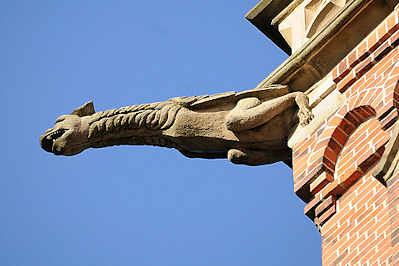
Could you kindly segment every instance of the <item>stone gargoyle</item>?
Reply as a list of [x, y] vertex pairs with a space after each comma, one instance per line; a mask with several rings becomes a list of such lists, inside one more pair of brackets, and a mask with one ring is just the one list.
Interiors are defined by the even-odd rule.
[[288, 87], [281, 85], [274, 85], [267, 88], [247, 90], [239, 93], [232, 92], [210, 95], [187, 97], [176, 97], [163, 102], [130, 106], [95, 113], [93, 102], [89, 102], [78, 108], [68, 115], [61, 116], [57, 119], [53, 128], [47, 130], [40, 138], [40, 144], [43, 149], [58, 155], [75, 155], [88, 148], [97, 148], [116, 145], [152, 145], [178, 149], [183, 155], [192, 158], [227, 158], [232, 162], [237, 164], [256, 165], [268, 164], [281, 161], [291, 165], [291, 151], [286, 144], [291, 129], [299, 122], [302, 126], [308, 124], [313, 117], [308, 102], [308, 97], [302, 92], [289, 92]]

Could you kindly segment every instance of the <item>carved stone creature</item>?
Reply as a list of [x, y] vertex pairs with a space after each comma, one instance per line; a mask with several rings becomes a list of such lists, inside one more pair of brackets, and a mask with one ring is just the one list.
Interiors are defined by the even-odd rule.
[[153, 145], [178, 149], [183, 155], [192, 158], [228, 158], [232, 163], [251, 165], [260, 165], [282, 161], [291, 164], [291, 151], [287, 145], [287, 139], [291, 128], [299, 121], [302, 126], [308, 124], [313, 117], [308, 102], [307, 96], [301, 92], [289, 92], [287, 86], [275, 85], [267, 88], [250, 90], [238, 93], [233, 92], [211, 95], [173, 98], [163, 102], [130, 106], [106, 111], [95, 112], [93, 103], [89, 102], [78, 108], [69, 115], [59, 116], [53, 128], [47, 130], [40, 138], [40, 144], [43, 149], [58, 155], [75, 155], [88, 148], [97, 148], [116, 145]]

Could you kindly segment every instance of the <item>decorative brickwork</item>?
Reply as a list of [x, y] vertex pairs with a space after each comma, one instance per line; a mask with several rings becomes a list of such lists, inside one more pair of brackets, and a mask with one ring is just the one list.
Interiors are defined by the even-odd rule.
[[394, 265], [399, 262], [399, 172], [386, 184], [372, 176], [373, 170], [384, 152], [386, 145], [390, 140], [393, 127], [398, 118], [399, 98], [399, 11], [394, 11], [365, 39], [333, 69], [332, 74], [337, 90], [345, 95], [345, 101], [333, 115], [325, 119], [324, 123], [304, 140], [293, 147], [294, 189], [298, 196], [307, 203], [304, 212], [318, 227], [322, 236], [323, 256], [323, 265], [364, 265]]

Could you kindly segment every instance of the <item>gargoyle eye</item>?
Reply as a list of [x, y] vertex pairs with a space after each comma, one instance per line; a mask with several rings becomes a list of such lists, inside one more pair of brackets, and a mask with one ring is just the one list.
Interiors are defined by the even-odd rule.
[[60, 117], [58, 118], [57, 118], [55, 123], [57, 123], [61, 122], [65, 120], [65, 117]]

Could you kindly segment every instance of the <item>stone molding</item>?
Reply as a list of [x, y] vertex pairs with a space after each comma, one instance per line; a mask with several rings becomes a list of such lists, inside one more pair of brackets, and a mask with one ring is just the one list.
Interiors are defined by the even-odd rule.
[[[335, 19], [327, 24], [324, 29], [314, 35], [298, 50], [294, 53], [274, 71], [259, 83], [257, 87], [263, 87], [275, 83], [289, 85], [292, 91], [304, 91], [313, 85], [332, 70], [339, 61], [354, 47], [393, 10], [385, 1], [357, 0], [352, 0], [341, 10]], [[380, 10], [378, 15], [373, 14], [374, 21], [369, 20], [368, 10]], [[351, 32], [357, 32], [357, 35], [349, 34]], [[354, 27], [348, 31], [346, 27]]]

